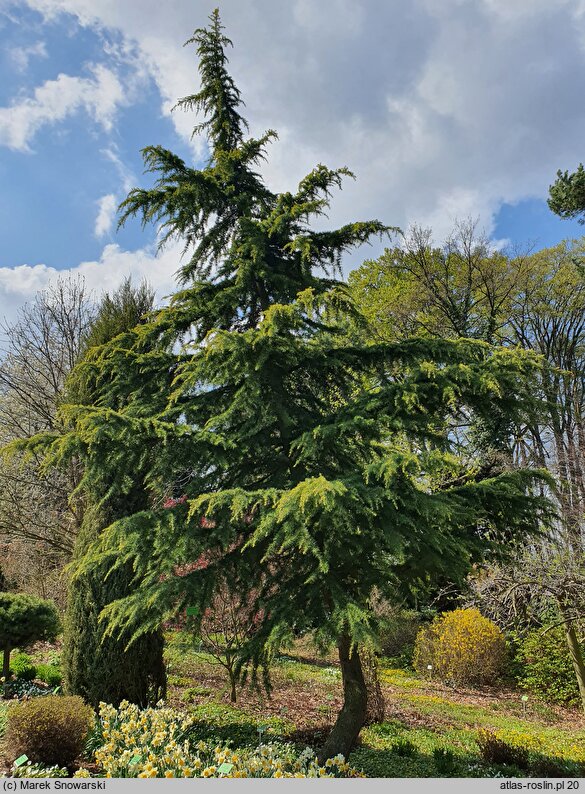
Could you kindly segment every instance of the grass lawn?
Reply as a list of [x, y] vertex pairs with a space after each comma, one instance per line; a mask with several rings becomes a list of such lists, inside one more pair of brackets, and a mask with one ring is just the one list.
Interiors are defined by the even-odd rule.
[[[381, 679], [386, 702], [386, 721], [362, 730], [359, 746], [353, 751], [350, 761], [370, 776], [387, 777], [485, 776], [500, 773], [511, 776], [526, 776], [527, 770], [522, 764], [522, 750], [515, 759], [514, 747], [529, 750], [531, 762], [551, 776], [562, 767], [572, 771], [571, 765], [585, 763], [585, 721], [580, 713], [550, 706], [530, 698], [527, 704], [521, 701], [521, 693], [491, 689], [474, 690], [454, 689], [418, 677], [412, 672], [393, 668], [382, 660]], [[307, 644], [300, 644], [270, 670], [273, 689], [270, 697], [247, 689], [240, 690], [236, 705], [229, 703], [229, 690], [222, 669], [210, 657], [195, 651], [191, 643], [180, 634], [169, 636], [167, 655], [169, 671], [169, 704], [196, 715], [200, 737], [216, 736], [233, 740], [236, 745], [253, 743], [271, 736], [317, 746], [327, 733], [341, 705], [341, 676], [333, 655], [323, 659]], [[508, 764], [495, 761], [488, 765], [482, 757], [476, 738], [480, 729], [492, 731], [513, 750]], [[575, 773], [585, 774], [575, 765]]]

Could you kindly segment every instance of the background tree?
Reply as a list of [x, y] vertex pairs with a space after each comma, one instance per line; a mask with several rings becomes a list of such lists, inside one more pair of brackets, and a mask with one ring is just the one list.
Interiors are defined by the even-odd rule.
[[[541, 354], [550, 366], [542, 370], [535, 385], [546, 409], [540, 413], [539, 422], [514, 428], [505, 425], [497, 414], [484, 430], [491, 431], [491, 443], [497, 443], [496, 427], [504, 427], [502, 453], [511, 436], [516, 443], [508, 448], [508, 464], [545, 467], [557, 478], [559, 506], [562, 520], [557, 527], [565, 542], [580, 554], [583, 548], [584, 484], [582, 467], [584, 430], [583, 424], [584, 398], [585, 285], [581, 265], [585, 248], [582, 241], [566, 242], [531, 255], [506, 256], [487, 252], [483, 241], [473, 242], [473, 224], [465, 224], [465, 239], [455, 260], [462, 261], [466, 250], [471, 252], [468, 270], [455, 268], [465, 287], [459, 289], [445, 263], [445, 250], [452, 251], [454, 235], [443, 249], [429, 249], [430, 232], [415, 231], [405, 249], [388, 251], [376, 262], [368, 262], [350, 276], [350, 285], [357, 302], [368, 312], [370, 322], [367, 333], [385, 334], [387, 338], [403, 338], [405, 332], [398, 326], [384, 325], [384, 317], [405, 317], [406, 326], [420, 334], [443, 338], [468, 336], [486, 339], [507, 347], [519, 347]], [[470, 451], [474, 445], [466, 438]], [[476, 433], [474, 441], [482, 440]]]
[[[202, 91], [179, 104], [205, 111], [210, 151], [209, 165], [197, 172], [160, 146], [144, 150], [147, 167], [161, 174], [153, 190], [133, 190], [124, 204], [122, 221], [134, 213], [162, 224], [168, 235], [181, 235], [191, 256], [180, 272], [184, 288], [148, 322], [88, 355], [78, 377], [94, 377], [97, 388], [91, 405], [63, 406], [71, 426], [65, 438], [36, 438], [35, 443], [49, 448], [49, 460], [79, 453], [84, 463], [83, 489], [89, 491], [103, 481], [125, 505], [136, 487], [149, 489], [150, 504], [120, 516], [104, 529], [78, 567], [77, 577], [107, 565], [111, 575], [128, 564], [134, 572], [133, 590], [102, 610], [109, 634], [137, 639], [190, 604], [205, 610], [212, 602], [225, 567], [236, 569], [242, 593], [257, 589], [254, 606], [263, 618], [239, 652], [238, 667], [251, 663], [253, 671], [297, 634], [311, 634], [317, 643], [338, 645], [345, 702], [321, 755], [348, 754], [363, 724], [368, 699], [358, 648], [375, 638], [375, 622], [369, 603], [375, 586], [385, 594], [397, 587], [424, 586], [447, 572], [462, 580], [472, 564], [504, 547], [509, 537], [531, 531], [546, 517], [547, 501], [529, 490], [536, 474], [510, 471], [480, 482], [457, 456], [449, 429], [463, 409], [483, 417], [497, 410], [515, 422], [532, 404], [526, 382], [537, 363], [529, 356], [488, 347], [484, 342], [419, 339], [383, 344], [347, 343], [347, 320], [353, 310], [344, 288], [314, 271], [334, 274], [345, 249], [391, 230], [379, 221], [354, 223], [332, 231], [312, 231], [311, 220], [327, 211], [331, 191], [348, 172], [317, 166], [292, 193], [271, 194], [251, 167], [258, 162], [270, 137], [244, 139], [239, 94], [225, 68], [227, 42], [215, 12], [209, 28], [195, 31], [202, 81]], [[177, 577], [176, 571], [205, 554], [210, 563]]]
[[[15, 322], [2, 326], [3, 346], [0, 373], [0, 445], [59, 427], [58, 408], [62, 400], [66, 378], [78, 359], [83, 341], [92, 321], [93, 305], [81, 279], [59, 279], [55, 284], [37, 294], [34, 301], [22, 307]], [[81, 504], [68, 498], [78, 485], [81, 476], [78, 461], [71, 459], [65, 469], [45, 469], [38, 454], [31, 450], [25, 461], [21, 456], [0, 460], [0, 539], [7, 547], [5, 561], [10, 578], [21, 587], [45, 597], [50, 594], [60, 600], [61, 588], [58, 578], [61, 570], [70, 557], [81, 522], [83, 509]]]
[[[473, 223], [461, 224], [442, 248], [431, 248], [431, 232], [414, 231], [403, 249], [388, 250], [377, 262], [368, 262], [349, 277], [357, 301], [369, 314], [368, 332], [385, 334], [387, 338], [401, 338], [404, 332], [394, 320], [406, 318], [404, 325], [420, 334], [446, 338], [462, 334], [491, 339], [507, 348], [520, 348], [540, 354], [548, 364], [535, 377], [533, 388], [543, 401], [540, 415], [515, 427], [505, 423], [496, 410], [488, 422], [458, 436], [469, 457], [491, 467], [543, 467], [555, 477], [556, 487], [548, 493], [557, 502], [558, 516], [553, 537], [531, 544], [530, 551], [536, 568], [547, 558], [546, 568], [561, 569], [568, 559], [583, 560], [585, 532], [585, 483], [582, 463], [584, 455], [585, 287], [582, 264], [585, 247], [583, 241], [565, 242], [537, 253], [512, 256], [490, 251], [481, 237], [474, 240]], [[575, 655], [574, 618], [580, 601], [567, 611], [567, 598], [576, 598], [576, 588], [568, 588], [559, 619], [565, 626]], [[528, 563], [524, 555], [504, 573], [497, 576], [518, 577]], [[561, 605], [549, 589], [548, 604], [560, 611]], [[455, 247], [457, 252], [453, 267], [448, 263]], [[502, 428], [506, 431], [499, 439], [497, 431]]]
[[581, 163], [574, 173], [558, 170], [556, 181], [550, 186], [548, 204], [551, 211], [563, 218], [577, 218], [579, 223], [584, 223], [585, 201], [585, 169]]
[[23, 594], [0, 592], [0, 646], [3, 651], [3, 664], [2, 673], [5, 688], [8, 683], [10, 672], [10, 654], [13, 649], [26, 647], [36, 641], [54, 639], [60, 629], [59, 618], [54, 604], [31, 595]]
[[353, 296], [368, 321], [368, 335], [389, 341], [420, 334], [450, 338], [473, 338], [496, 343], [507, 313], [510, 298], [515, 289], [527, 258], [524, 252], [512, 256], [493, 250], [487, 237], [478, 230], [476, 220], [459, 221], [441, 246], [433, 242], [432, 230], [414, 226], [402, 237], [401, 246], [386, 250], [378, 260], [369, 260], [349, 275], [349, 284]]

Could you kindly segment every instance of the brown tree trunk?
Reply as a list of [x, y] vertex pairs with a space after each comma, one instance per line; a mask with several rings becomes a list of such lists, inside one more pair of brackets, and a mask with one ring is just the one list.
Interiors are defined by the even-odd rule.
[[348, 635], [344, 634], [339, 639], [338, 648], [342, 677], [344, 696], [344, 703], [334, 726], [318, 756], [320, 763], [338, 754], [342, 754], [346, 759], [354, 745], [365, 720], [367, 705], [367, 692], [357, 646], [352, 643]]

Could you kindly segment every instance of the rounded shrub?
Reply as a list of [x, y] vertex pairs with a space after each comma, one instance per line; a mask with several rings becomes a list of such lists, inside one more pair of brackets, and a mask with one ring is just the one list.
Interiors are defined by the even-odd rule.
[[[519, 685], [524, 689], [551, 702], [564, 706], [578, 706], [581, 702], [578, 687], [563, 628], [559, 626], [549, 629], [533, 630], [527, 633], [520, 643], [517, 654], [517, 676]], [[583, 638], [581, 638], [583, 648]]]
[[458, 609], [451, 612], [444, 613], [427, 626], [423, 627], [417, 634], [413, 663], [418, 673], [425, 675], [429, 674], [440, 680], [457, 684], [486, 684], [494, 682], [504, 672], [506, 661], [506, 642], [503, 634], [493, 622], [485, 617], [476, 609]]
[[55, 764], [68, 767], [83, 752], [85, 740], [94, 723], [94, 715], [92, 710], [79, 696], [66, 696], [49, 695], [20, 703], [11, 708], [8, 715], [6, 735], [6, 744], [15, 758], [25, 753], [32, 763]]
[[11, 651], [16, 648], [25, 648], [36, 641], [54, 638], [59, 631], [60, 625], [58, 614], [55, 606], [52, 602], [44, 600], [28, 594], [0, 592], [0, 636], [3, 648], [2, 670], [1, 675], [7, 688], [9, 681]]

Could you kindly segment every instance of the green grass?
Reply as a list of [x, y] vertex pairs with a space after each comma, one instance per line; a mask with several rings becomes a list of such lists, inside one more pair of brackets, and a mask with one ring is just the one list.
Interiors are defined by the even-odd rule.
[[[474, 703], [474, 693], [451, 692], [409, 670], [392, 668], [382, 659], [381, 680], [393, 693], [387, 696], [388, 705], [397, 707], [397, 718], [362, 729], [359, 746], [351, 753], [350, 762], [371, 777], [422, 777], [553, 776], [561, 774], [576, 777], [585, 775], [585, 730], [576, 730], [568, 714], [531, 699], [526, 714], [520, 697], [475, 692], [482, 705]], [[211, 689], [203, 677], [221, 669], [205, 654], [199, 652], [189, 635], [170, 635], [166, 655], [170, 674], [169, 683], [178, 690], [178, 702], [197, 719], [191, 733], [193, 739], [229, 741], [236, 747], [254, 747], [261, 741], [294, 739], [304, 745], [313, 741], [311, 730], [321, 730], [330, 717], [332, 693], [341, 694], [341, 676], [332, 659], [322, 661], [309, 647], [293, 650], [277, 659], [271, 668], [271, 679], [285, 695], [294, 691], [295, 697], [311, 699], [315, 721], [298, 719], [298, 725], [282, 717], [262, 715], [263, 701], [256, 703], [252, 712], [240, 705], [225, 704], [226, 687]], [[476, 739], [480, 730], [492, 731], [504, 746], [506, 759], [485, 761]], [[322, 701], [320, 707], [314, 709], [315, 697]], [[202, 696], [208, 701], [194, 705]], [[530, 767], [525, 769], [526, 759], [527, 751]]]
[[[353, 752], [350, 761], [371, 777], [441, 777], [505, 775], [509, 777], [530, 775], [543, 776], [582, 776], [585, 772], [585, 732], [560, 724], [557, 713], [541, 704], [532, 704], [528, 715], [522, 714], [522, 705], [509, 700], [497, 700], [482, 706], [458, 702], [443, 692], [437, 695], [433, 684], [408, 671], [398, 670], [383, 670], [380, 678], [394, 688], [394, 702], [400, 706], [403, 718], [364, 728], [361, 733], [362, 745]], [[492, 731], [509, 749], [508, 763], [487, 763], [482, 756], [476, 738], [480, 729]], [[522, 767], [522, 748], [528, 752], [529, 768]], [[402, 752], [407, 742], [412, 750], [410, 754]], [[515, 755], [518, 759], [518, 765], [514, 764]], [[557, 724], [550, 724], [553, 717]]]
[[453, 730], [465, 731], [481, 728], [494, 730], [505, 739], [518, 744], [522, 743], [534, 750], [538, 749], [546, 753], [554, 753], [563, 752], [566, 756], [585, 761], [585, 731], [569, 729], [557, 724], [553, 726], [546, 724], [538, 716], [520, 717], [514, 714], [504, 713], [502, 707], [482, 707], [454, 702], [443, 696], [406, 693], [398, 693], [397, 698], [401, 703], [412, 707], [417, 714], [429, 717], [439, 725], [448, 725]]
[[240, 708], [223, 704], [211, 703], [193, 707], [188, 711], [195, 719], [195, 723], [189, 731], [190, 738], [194, 740], [219, 740], [223, 742], [230, 741], [236, 747], [255, 747], [262, 741], [267, 741], [278, 738], [285, 738], [294, 731], [295, 725], [291, 721], [277, 717], [264, 717], [249, 713]]

